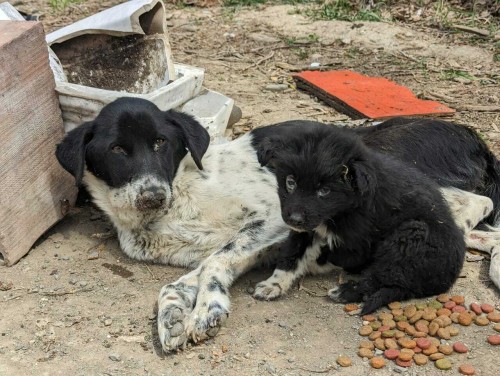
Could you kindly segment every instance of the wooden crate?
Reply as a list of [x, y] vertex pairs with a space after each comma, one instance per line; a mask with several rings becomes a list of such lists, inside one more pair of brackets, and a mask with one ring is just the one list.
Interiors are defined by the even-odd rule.
[[62, 138], [64, 134], [61, 114], [56, 96], [54, 79], [49, 66], [48, 52], [42, 25], [38, 22], [10, 21], [0, 21], [0, 262], [5, 265], [12, 265], [28, 252], [33, 244], [44, 232], [61, 219], [74, 202], [76, 195], [76, 189], [73, 178], [60, 167], [54, 155], [56, 145]]

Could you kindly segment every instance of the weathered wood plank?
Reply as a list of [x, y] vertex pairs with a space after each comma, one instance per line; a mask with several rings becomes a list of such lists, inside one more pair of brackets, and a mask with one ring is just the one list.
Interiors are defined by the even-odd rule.
[[68, 207], [74, 203], [76, 192], [73, 180], [59, 165], [54, 155], [55, 147], [64, 135], [61, 115], [55, 91], [55, 83], [48, 61], [48, 52], [42, 25], [38, 22], [10, 21], [0, 21], [0, 260], [3, 264], [12, 265], [28, 252], [32, 245], [45, 231], [62, 218]]

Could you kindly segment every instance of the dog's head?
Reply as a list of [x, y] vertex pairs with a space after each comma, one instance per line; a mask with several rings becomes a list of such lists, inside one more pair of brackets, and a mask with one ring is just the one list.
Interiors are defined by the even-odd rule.
[[[94, 121], [88, 122], [69, 132], [57, 147], [56, 156], [61, 165], [74, 176], [78, 186], [84, 181], [92, 195], [103, 194], [108, 196], [107, 201], [113, 206], [137, 210], [141, 212], [160, 210], [167, 211], [171, 198], [171, 185], [180, 162], [189, 151], [199, 169], [203, 169], [201, 160], [209, 144], [209, 136], [206, 130], [190, 116], [174, 111], [161, 111], [151, 102], [136, 98], [121, 98], [104, 107]], [[97, 201], [104, 199], [94, 197]]]
[[280, 199], [283, 220], [295, 231], [311, 231], [323, 224], [327, 224], [347, 211], [354, 210], [370, 201], [373, 196], [376, 183], [376, 177], [365, 146], [359, 138], [349, 130], [326, 126], [324, 129], [312, 132], [298, 130], [292, 136], [280, 137], [271, 137], [263, 141], [258, 152], [259, 162], [275, 170], [278, 182], [278, 192]]

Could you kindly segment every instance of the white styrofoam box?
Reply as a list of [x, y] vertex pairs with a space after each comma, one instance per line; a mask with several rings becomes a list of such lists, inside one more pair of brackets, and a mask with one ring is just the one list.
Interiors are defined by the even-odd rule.
[[181, 64], [174, 64], [175, 71], [178, 79], [149, 93], [144, 94], [130, 93], [110, 90], [106, 90], [64, 82], [57, 82], [56, 91], [58, 92], [60, 105], [62, 110], [65, 130], [67, 132], [75, 128], [84, 122], [93, 120], [104, 106], [121, 97], [136, 97], [149, 100], [155, 104], [163, 111], [181, 106], [183, 104], [200, 93], [204, 77], [204, 69]]
[[227, 126], [230, 115], [234, 105], [234, 100], [224, 95], [214, 91], [205, 89], [195, 97], [184, 104], [179, 109], [183, 112], [189, 114], [195, 117], [207, 130], [212, 138], [224, 137], [224, 133]]

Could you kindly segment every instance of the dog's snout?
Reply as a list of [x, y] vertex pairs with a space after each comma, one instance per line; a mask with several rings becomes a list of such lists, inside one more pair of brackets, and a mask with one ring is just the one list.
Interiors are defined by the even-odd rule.
[[153, 186], [143, 190], [136, 200], [136, 206], [138, 210], [144, 211], [146, 210], [157, 209], [163, 206], [166, 200], [166, 193], [164, 189], [160, 187]]
[[304, 223], [304, 215], [300, 213], [296, 212], [291, 212], [293, 213], [289, 214], [289, 222], [294, 225], [300, 225]]

